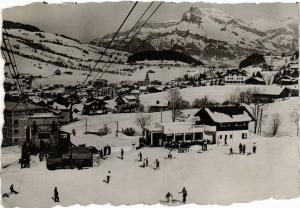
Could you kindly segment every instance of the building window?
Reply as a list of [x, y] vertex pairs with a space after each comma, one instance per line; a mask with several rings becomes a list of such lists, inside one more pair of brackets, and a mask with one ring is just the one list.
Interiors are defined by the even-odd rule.
[[18, 121], [20, 120], [14, 120], [14, 127], [18, 127]]
[[222, 139], [222, 135], [220, 135], [220, 139]]
[[230, 134], [230, 139], [232, 139], [232, 134]]
[[225, 135], [225, 139], [227, 139], [227, 135]]
[[247, 137], [247, 133], [242, 133], [242, 139], [246, 139]]
[[18, 129], [14, 129], [14, 134], [18, 134], [19, 132], [19, 130]]

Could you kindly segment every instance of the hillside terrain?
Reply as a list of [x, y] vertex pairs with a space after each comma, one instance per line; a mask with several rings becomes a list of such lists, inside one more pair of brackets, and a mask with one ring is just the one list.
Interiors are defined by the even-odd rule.
[[[183, 14], [180, 21], [166, 22], [150, 22], [145, 25], [140, 32], [127, 48], [127, 51], [134, 52], [153, 50], [161, 51], [162, 50], [173, 50], [180, 51], [195, 57], [209, 60], [214, 58], [231, 59], [236, 59], [245, 57], [254, 53], [266, 53], [270, 52], [277, 55], [284, 53], [290, 54], [296, 50], [298, 46], [298, 21], [290, 18], [286, 20], [276, 21], [269, 23], [265, 20], [254, 22], [247, 22], [231, 16], [220, 10], [209, 8], [205, 8], [191, 7], [188, 11]], [[92, 44], [99, 45], [105, 45], [111, 38], [113, 34], [109, 34], [91, 41]], [[126, 32], [119, 34], [119, 39], [124, 36]], [[119, 43], [115, 40], [114, 44], [115, 46]], [[270, 27], [263, 27], [263, 25], [270, 25]]]

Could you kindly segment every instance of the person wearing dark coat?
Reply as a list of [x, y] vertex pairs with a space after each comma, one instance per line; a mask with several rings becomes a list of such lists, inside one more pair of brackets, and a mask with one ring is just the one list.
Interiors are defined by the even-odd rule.
[[185, 203], [186, 203], [187, 192], [185, 188], [184, 186], [181, 192], [178, 193], [182, 193], [182, 202]]
[[107, 149], [107, 154], [110, 155], [111, 153], [111, 148], [108, 144]]
[[123, 161], [124, 157], [124, 151], [121, 147], [121, 158]]
[[18, 194], [18, 192], [14, 190], [13, 184], [11, 184], [10, 188], [10, 192], [14, 194]]
[[239, 154], [242, 154], [243, 150], [243, 146], [240, 142], [239, 147]]
[[243, 155], [246, 153], [246, 145], [244, 144], [242, 149]]
[[159, 162], [157, 158], [155, 161], [156, 166], [155, 170], [159, 170]]
[[169, 203], [170, 201], [170, 196], [173, 200], [173, 197], [171, 193], [169, 192], [168, 191], [165, 197], [166, 197], [166, 203]]
[[145, 161], [146, 163], [146, 167], [148, 167], [148, 159], [147, 157]]
[[142, 153], [140, 151], [138, 155], [139, 156], [139, 160], [141, 163], [142, 159]]
[[55, 187], [54, 190], [54, 200], [55, 202], [59, 202], [59, 195], [57, 189], [57, 187]]
[[256, 148], [257, 148], [255, 143], [254, 141], [253, 148], [253, 154], [257, 153], [256, 152]]
[[233, 148], [231, 146], [229, 150], [231, 152], [228, 154], [233, 155]]
[[112, 172], [108, 171], [107, 177], [105, 178], [107, 178], [106, 183], [109, 184], [110, 180], [110, 176], [111, 178], [110, 173]]

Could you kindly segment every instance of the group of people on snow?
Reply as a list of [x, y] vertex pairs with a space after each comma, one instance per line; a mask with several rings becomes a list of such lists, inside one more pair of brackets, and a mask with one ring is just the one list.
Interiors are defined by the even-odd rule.
[[[239, 154], [241, 154], [245, 155], [246, 153], [246, 144], [244, 144], [240, 143], [238, 147], [239, 149]], [[255, 154], [257, 149], [256, 143], [254, 141], [252, 148], [252, 153]], [[229, 155], [233, 155], [233, 149], [231, 146], [229, 150]]]
[[106, 155], [110, 155], [111, 153], [111, 147], [109, 145], [105, 145], [103, 149], [101, 147], [99, 150], [99, 154], [100, 158], [102, 158], [106, 156]]
[[[178, 194], [182, 194], [182, 203], [184, 203], [185, 205], [187, 196], [187, 191], [185, 187], [184, 186], [181, 192], [178, 192]], [[166, 203], [169, 203], [171, 198], [173, 199], [173, 195], [169, 192], [168, 191], [165, 197], [166, 199]]]

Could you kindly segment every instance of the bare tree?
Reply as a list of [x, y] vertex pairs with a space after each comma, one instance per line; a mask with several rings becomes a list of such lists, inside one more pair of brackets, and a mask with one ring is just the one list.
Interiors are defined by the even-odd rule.
[[135, 121], [135, 123], [142, 129], [142, 133], [144, 136], [145, 131], [145, 127], [149, 126], [151, 122], [152, 118], [151, 119], [151, 115], [147, 114], [149, 115], [146, 114], [140, 113], [136, 116]]
[[181, 110], [180, 112], [180, 108], [182, 104], [183, 100], [181, 95], [178, 89], [173, 89], [168, 92], [168, 104], [171, 110], [172, 115], [172, 119], [174, 123], [176, 119], [178, 119], [182, 118], [183, 114]]
[[227, 98], [227, 102], [230, 104], [247, 104], [250, 108], [252, 112], [252, 114], [255, 120], [254, 123], [254, 133], [261, 133], [261, 129], [263, 114], [263, 109], [266, 105], [266, 103], [261, 102], [255, 98], [254, 94], [257, 93], [258, 90], [255, 88], [250, 88], [241, 91], [238, 89], [234, 92]]
[[296, 112], [292, 112], [290, 115], [291, 120], [294, 124], [295, 123], [297, 131], [297, 137], [299, 133], [299, 114]]
[[272, 134], [272, 136], [275, 136], [278, 132], [278, 130], [280, 126], [282, 123], [282, 118], [280, 114], [278, 113], [274, 113], [276, 114], [273, 114], [271, 118], [270, 123]]

